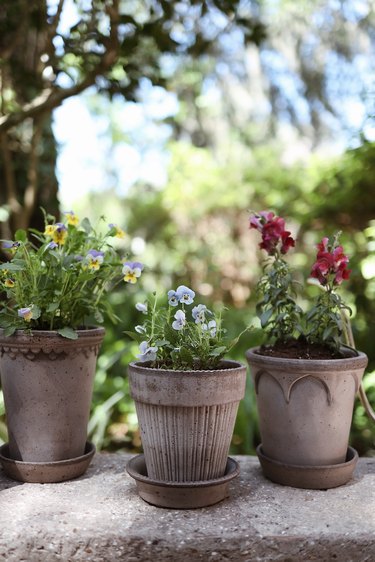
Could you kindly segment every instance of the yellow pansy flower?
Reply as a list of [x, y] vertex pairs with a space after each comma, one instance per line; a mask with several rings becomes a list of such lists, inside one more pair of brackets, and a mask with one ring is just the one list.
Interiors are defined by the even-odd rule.
[[74, 212], [75, 211], [67, 211], [63, 213], [66, 217], [67, 221], [69, 225], [77, 226], [79, 222], [79, 218], [78, 217]]

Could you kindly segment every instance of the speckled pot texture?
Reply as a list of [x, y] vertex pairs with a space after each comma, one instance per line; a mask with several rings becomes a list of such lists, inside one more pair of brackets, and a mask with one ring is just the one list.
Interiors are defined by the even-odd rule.
[[218, 370], [202, 371], [174, 371], [150, 368], [140, 363], [130, 363], [129, 368], [129, 379], [131, 396], [135, 401], [148, 476], [156, 481], [184, 482], [203, 481], [222, 477], [225, 473], [230, 445], [239, 403], [244, 396], [246, 380], [246, 367], [234, 361], [223, 361]]
[[80, 457], [84, 454], [87, 436], [87, 427], [90, 409], [97, 354], [104, 335], [103, 327], [85, 330], [78, 330], [78, 339], [72, 340], [64, 338], [55, 332], [35, 331], [28, 333], [20, 331], [9, 337], [5, 337], [0, 329], [0, 365], [1, 381], [3, 389], [9, 438], [9, 455], [11, 459], [28, 462], [53, 462]]
[[290, 359], [265, 356], [257, 353], [258, 348], [247, 350], [246, 357], [250, 365], [256, 393], [263, 455], [273, 460], [290, 465], [325, 466], [344, 463], [346, 459], [355, 396], [358, 390], [367, 362], [366, 354], [353, 351], [353, 356], [341, 359], [321, 360]]

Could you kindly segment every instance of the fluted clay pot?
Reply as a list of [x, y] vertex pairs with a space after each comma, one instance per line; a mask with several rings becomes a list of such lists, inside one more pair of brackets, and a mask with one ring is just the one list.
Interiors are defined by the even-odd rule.
[[141, 363], [130, 363], [129, 368], [130, 393], [135, 402], [148, 476], [159, 481], [182, 482], [204, 481], [222, 477], [225, 473], [230, 445], [239, 403], [244, 396], [246, 379], [246, 367], [234, 361], [223, 361], [217, 370], [197, 371], [176, 371], [150, 368]]
[[9, 454], [12, 459], [28, 462], [55, 462], [82, 456], [85, 451], [88, 423], [97, 355], [104, 336], [104, 328], [96, 328], [85, 330], [77, 330], [78, 338], [73, 340], [62, 337], [57, 332], [41, 331], [17, 331], [13, 336], [5, 337], [0, 329], [0, 369], [5, 405], [9, 437]]
[[258, 353], [259, 348], [252, 348], [245, 353], [251, 369], [256, 394], [263, 454], [270, 459], [287, 465], [310, 466], [325, 466], [344, 463], [347, 455], [354, 400], [367, 364], [367, 358], [365, 354], [350, 349], [351, 356], [340, 359], [319, 360], [291, 359], [265, 356]]

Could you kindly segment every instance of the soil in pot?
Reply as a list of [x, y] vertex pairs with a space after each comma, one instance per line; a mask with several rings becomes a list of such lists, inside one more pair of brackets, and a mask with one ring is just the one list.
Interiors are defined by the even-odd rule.
[[307, 342], [305, 339], [299, 338], [301, 339], [291, 339], [284, 342], [277, 342], [272, 345], [262, 345], [257, 353], [264, 356], [285, 358], [290, 359], [301, 359], [322, 360], [341, 359], [347, 357], [351, 357], [355, 356], [355, 351], [349, 348], [342, 347], [339, 352], [338, 352], [327, 346], [320, 344]]

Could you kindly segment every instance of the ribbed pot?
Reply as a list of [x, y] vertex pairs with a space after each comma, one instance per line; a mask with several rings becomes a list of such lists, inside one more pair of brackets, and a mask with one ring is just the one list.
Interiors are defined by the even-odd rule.
[[148, 476], [156, 480], [177, 482], [202, 481], [218, 478], [224, 475], [239, 402], [244, 397], [246, 380], [246, 367], [234, 361], [222, 361], [219, 369], [208, 371], [173, 371], [146, 367], [141, 363], [130, 363], [129, 368], [129, 379], [131, 395], [135, 402]]
[[353, 356], [341, 359], [321, 360], [290, 359], [264, 356], [258, 353], [259, 348], [252, 348], [245, 353], [250, 366], [256, 393], [263, 454], [272, 459], [286, 464], [319, 466], [343, 463], [347, 453], [354, 402], [368, 359], [364, 353], [353, 351]]
[[64, 338], [54, 331], [17, 331], [13, 336], [5, 337], [0, 329], [0, 369], [9, 437], [9, 452], [12, 459], [30, 462], [49, 462], [75, 458], [84, 455], [97, 354], [104, 336], [104, 328], [94, 328], [86, 330], [78, 330], [78, 339], [74, 340]]

